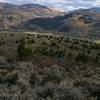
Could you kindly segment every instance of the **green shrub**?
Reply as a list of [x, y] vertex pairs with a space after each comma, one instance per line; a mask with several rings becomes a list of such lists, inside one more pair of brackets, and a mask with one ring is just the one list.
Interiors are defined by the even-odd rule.
[[35, 73], [32, 73], [30, 77], [29, 82], [32, 87], [34, 87], [34, 86], [38, 80], [38, 79]]
[[21, 39], [17, 49], [18, 55], [19, 58], [22, 59], [30, 58], [32, 55], [32, 49], [30, 48], [26, 48], [25, 45], [25, 39]]
[[32, 49], [30, 48], [25, 48], [23, 53], [25, 57], [31, 57], [32, 55]]
[[12, 73], [8, 75], [5, 81], [5, 84], [6, 82], [9, 86], [12, 85], [16, 85], [18, 78], [18, 74], [16, 73]]
[[75, 59], [77, 62], [81, 62], [86, 63], [90, 60], [88, 55], [83, 54], [79, 53], [76, 57]]
[[9, 86], [18, 84], [17, 83], [19, 77], [18, 74], [19, 73], [13, 72], [11, 73], [10, 73], [7, 75], [3, 77], [4, 76], [0, 76], [0, 84], [7, 84]]
[[17, 49], [18, 55], [21, 59], [24, 55], [23, 54], [25, 47], [25, 39], [21, 39]]

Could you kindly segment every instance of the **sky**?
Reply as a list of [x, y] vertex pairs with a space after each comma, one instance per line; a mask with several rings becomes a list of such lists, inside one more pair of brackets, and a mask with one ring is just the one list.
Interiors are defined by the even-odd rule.
[[6, 2], [16, 4], [20, 4], [35, 3], [45, 5], [47, 6], [61, 10], [67, 11], [81, 8], [85, 8], [96, 7], [100, 7], [100, 0], [0, 0], [0, 2]]

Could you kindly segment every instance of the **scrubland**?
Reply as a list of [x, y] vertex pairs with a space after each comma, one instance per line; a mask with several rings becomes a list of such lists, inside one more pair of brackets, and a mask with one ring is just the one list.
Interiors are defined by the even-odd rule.
[[62, 35], [56, 35], [48, 34], [50, 35], [39, 33], [41, 34], [36, 34], [22, 33], [24, 34], [16, 33], [17, 34], [9, 33], [0, 33], [0, 99], [3, 100], [13, 100], [13, 96], [14, 97], [16, 98], [14, 100], [18, 97], [18, 100], [99, 100], [100, 98], [100, 44], [93, 41], [89, 39], [85, 39], [77, 37], [69, 37]]

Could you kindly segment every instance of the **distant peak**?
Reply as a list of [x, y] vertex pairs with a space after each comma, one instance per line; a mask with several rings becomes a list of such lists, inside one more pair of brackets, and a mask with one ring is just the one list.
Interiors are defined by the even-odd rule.
[[48, 7], [38, 4], [24, 4], [20, 5], [20, 6], [33, 8], [46, 8]]

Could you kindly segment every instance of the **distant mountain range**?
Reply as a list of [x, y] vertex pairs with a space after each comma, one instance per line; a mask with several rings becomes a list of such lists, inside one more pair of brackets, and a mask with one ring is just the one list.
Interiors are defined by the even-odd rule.
[[40, 18], [50, 17], [61, 16], [65, 14], [66, 13], [55, 10], [51, 8], [48, 8], [48, 7], [36, 4], [30, 4], [18, 5], [14, 5], [6, 3], [0, 3], [0, 29], [6, 28], [7, 30], [7, 28], [10, 29], [16, 28], [17, 24], [19, 26], [20, 24], [27, 21], [31, 19], [37, 18], [40, 17], [38, 18], [42, 17]]
[[63, 32], [67, 34], [75, 35], [86, 36], [90, 35], [100, 37], [100, 9], [99, 7], [95, 8], [85, 9], [81, 9], [73, 11], [66, 13], [62, 12], [49, 8], [48, 7], [36, 4], [32, 4], [16, 5], [9, 4], [5, 3], [1, 3], [0, 6], [0, 30], [5, 30], [22, 31], [34, 31], [45, 32], [49, 31], [56, 32]]
[[51, 18], [39, 18], [31, 19], [27, 21], [20, 26], [24, 27], [22, 28], [28, 30], [37, 31], [38, 28], [38, 31], [46, 31], [50, 30], [48, 31], [64, 32], [65, 34], [81, 36], [85, 36], [88, 37], [86, 36], [100, 37], [100, 8], [91, 8], [89, 9], [81, 9], [73, 11], [70, 12], [62, 16], [58, 16]]

